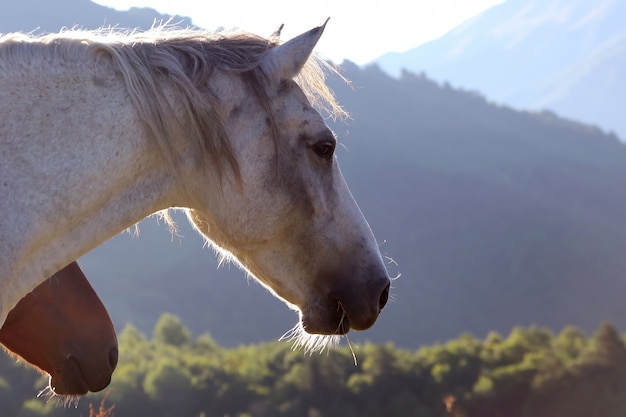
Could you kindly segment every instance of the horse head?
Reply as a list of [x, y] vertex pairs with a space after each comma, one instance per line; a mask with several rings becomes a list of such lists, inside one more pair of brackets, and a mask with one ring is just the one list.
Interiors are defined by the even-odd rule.
[[274, 45], [266, 52], [256, 68], [241, 76], [218, 72], [208, 88], [220, 101], [224, 130], [230, 139], [237, 166], [237, 174], [223, 179], [219, 190], [213, 188], [204, 180], [191, 184], [195, 195], [189, 217], [199, 230], [227, 256], [231, 253], [241, 265], [276, 295], [300, 312], [301, 326], [308, 334], [341, 335], [351, 330], [364, 330], [373, 325], [388, 299], [390, 281], [374, 235], [352, 196], [341, 173], [334, 153], [337, 140], [312, 102], [316, 94], [333, 101], [327, 90], [319, 90], [320, 61], [310, 56], [325, 27], [320, 26], [281, 45]]
[[44, 282], [23, 298], [9, 314], [0, 331], [0, 342], [11, 352], [48, 374], [50, 390], [59, 395], [81, 395], [90, 391], [95, 392], [104, 389], [110, 382], [112, 373], [116, 367], [118, 356], [117, 340], [112, 322], [104, 306], [86, 279], [78, 265], [74, 262], [66, 267]]

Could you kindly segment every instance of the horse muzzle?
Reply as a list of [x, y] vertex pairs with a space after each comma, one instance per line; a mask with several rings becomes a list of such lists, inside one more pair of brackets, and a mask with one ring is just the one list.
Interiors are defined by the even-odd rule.
[[[373, 326], [389, 298], [390, 280], [386, 274], [375, 279], [371, 279], [361, 286], [335, 285], [323, 299], [312, 305], [302, 311], [302, 324], [306, 332], [311, 334], [334, 335], [341, 335], [346, 334], [352, 329], [358, 331], [365, 330]], [[342, 281], [333, 278], [332, 282], [337, 283]]]
[[96, 355], [92, 353], [88, 355], [83, 354], [69, 353], [58, 369], [50, 374], [49, 388], [57, 395], [83, 395], [89, 392], [97, 392], [102, 390], [108, 386], [111, 380], [112, 374], [116, 367], [118, 359], [118, 351], [117, 344], [104, 351], [104, 355]]

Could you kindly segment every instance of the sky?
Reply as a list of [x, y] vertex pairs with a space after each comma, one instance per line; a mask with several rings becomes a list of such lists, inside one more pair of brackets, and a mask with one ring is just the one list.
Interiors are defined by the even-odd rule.
[[285, 23], [281, 39], [288, 39], [323, 23], [326, 18], [331, 18], [316, 49], [321, 56], [337, 63], [347, 59], [360, 65], [365, 64], [390, 51], [402, 52], [439, 37], [490, 7], [503, 2], [503, 0], [390, 0], [382, 1], [360, 0], [318, 0], [303, 2], [292, 0], [222, 0], [217, 2], [192, 0], [93, 0], [94, 2], [120, 10], [127, 10], [131, 7], [150, 7], [162, 13], [190, 17], [195, 25], [207, 29], [228, 28], [239, 28], [261, 35], [270, 35], [280, 24]]

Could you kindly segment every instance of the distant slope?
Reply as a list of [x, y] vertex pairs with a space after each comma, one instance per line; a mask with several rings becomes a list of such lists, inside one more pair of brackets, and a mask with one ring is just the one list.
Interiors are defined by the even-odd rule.
[[[101, 27], [118, 26], [122, 28], [149, 28], [154, 22], [167, 21], [170, 16], [163, 15], [152, 9], [146, 8], [132, 8], [127, 11], [119, 11], [93, 3], [87, 0], [5, 0], [0, 5], [0, 33], [5, 33], [18, 31], [27, 32], [56, 32], [64, 28], [78, 28], [93, 29]], [[183, 26], [191, 25], [191, 19], [178, 16], [174, 16], [171, 21]]]
[[[626, 255], [626, 148], [616, 137], [579, 123], [563, 120], [550, 113], [524, 113], [491, 104], [480, 96], [440, 85], [424, 77], [405, 73], [402, 79], [392, 79], [376, 67], [361, 69], [350, 63], [344, 63], [345, 74], [353, 80], [354, 90], [333, 79], [339, 99], [353, 115], [348, 124], [333, 125], [343, 146], [338, 147], [338, 157], [349, 184], [377, 236], [382, 251], [398, 263], [389, 267], [392, 274], [403, 274], [394, 284], [394, 302], [390, 302], [375, 327], [350, 339], [390, 340], [406, 348], [448, 339], [468, 330], [480, 336], [493, 329], [506, 332], [514, 325], [541, 324], [557, 329], [572, 323], [590, 331], [606, 320], [612, 320], [620, 329], [626, 328]], [[183, 238], [173, 237], [152, 218], [142, 222], [138, 238], [124, 232], [78, 260], [110, 312], [118, 328], [130, 321], [149, 333], [162, 310], [178, 314], [195, 333], [210, 331], [217, 341], [226, 345], [276, 339], [296, 322], [296, 315], [233, 267], [216, 268], [215, 257], [180, 218]], [[0, 16], [7, 15], [3, 4]], [[80, 23], [79, 16], [68, 19]]]
[[487, 11], [441, 38], [406, 52], [386, 54], [375, 61], [386, 71], [397, 76], [403, 67], [417, 73], [423, 71], [430, 77], [441, 82], [446, 81], [455, 86], [479, 91], [491, 99], [523, 109], [550, 109], [572, 118], [595, 124], [618, 133], [626, 141], [626, 120], [623, 115], [626, 104], [626, 25], [626, 2], [615, 0], [592, 1], [588, 0], [508, 0]]

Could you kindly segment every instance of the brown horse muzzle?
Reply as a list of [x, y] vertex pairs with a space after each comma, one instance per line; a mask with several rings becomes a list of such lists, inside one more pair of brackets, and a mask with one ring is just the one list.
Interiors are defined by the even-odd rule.
[[54, 372], [50, 372], [50, 388], [58, 395], [83, 395], [90, 391], [97, 392], [107, 387], [110, 383], [112, 374], [116, 367], [119, 353], [117, 343], [104, 348], [98, 352], [86, 352], [79, 350], [72, 353], [68, 353], [63, 361]]

